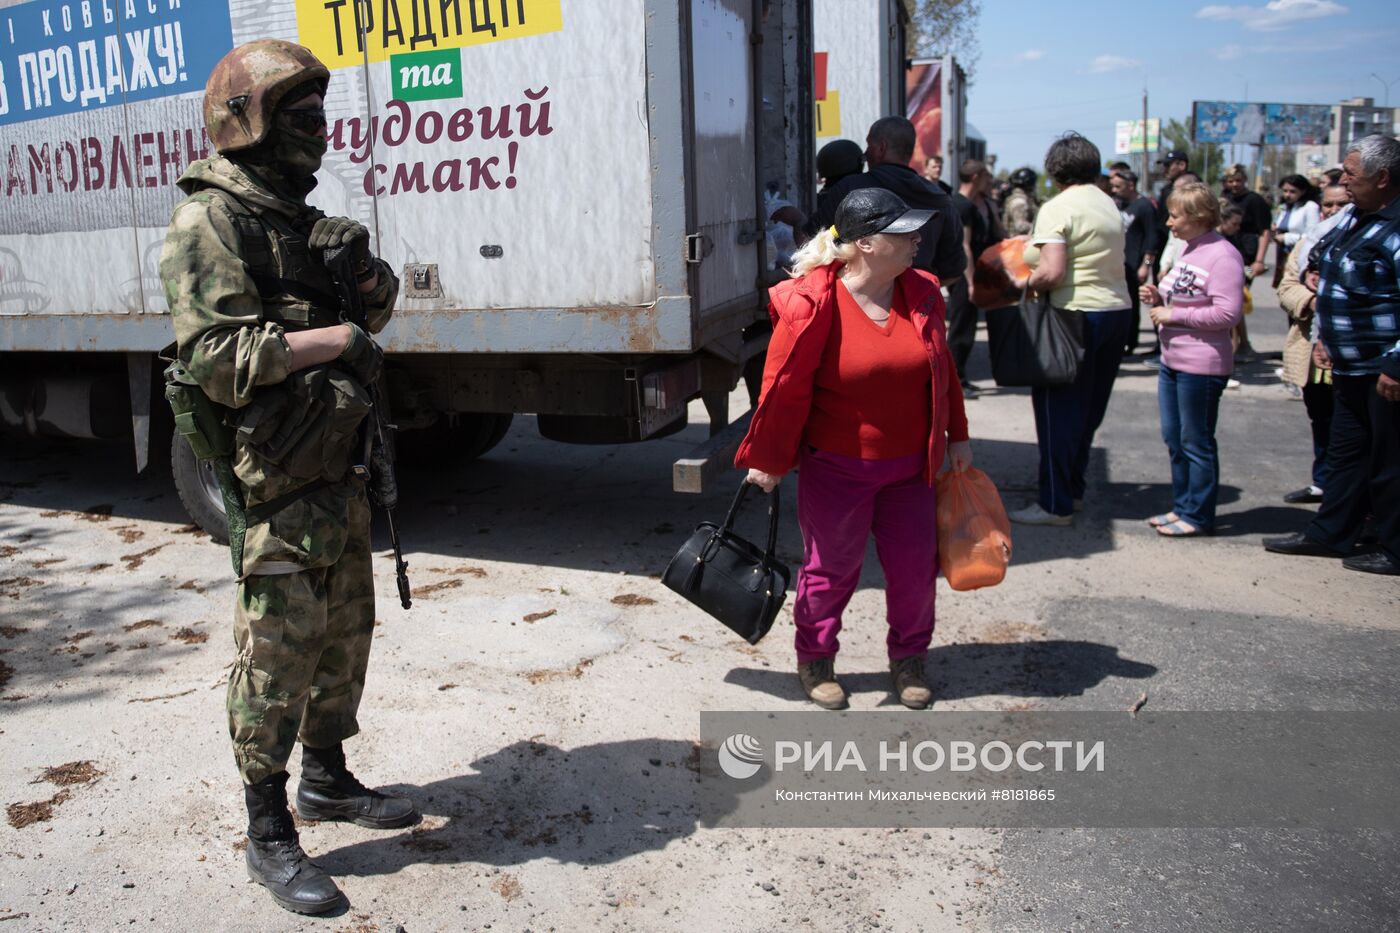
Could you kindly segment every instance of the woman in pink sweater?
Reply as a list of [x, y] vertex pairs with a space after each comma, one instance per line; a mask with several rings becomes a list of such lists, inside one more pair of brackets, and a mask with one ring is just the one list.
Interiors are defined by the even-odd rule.
[[1147, 520], [1164, 537], [1189, 537], [1213, 532], [1219, 484], [1219, 459], [1215, 434], [1220, 397], [1234, 365], [1231, 331], [1242, 318], [1244, 271], [1239, 251], [1214, 230], [1219, 221], [1219, 201], [1204, 184], [1191, 184], [1175, 188], [1168, 199], [1169, 225], [1174, 235], [1187, 244], [1160, 288], [1145, 284], [1140, 290], [1142, 302], [1150, 305], [1153, 323], [1159, 325], [1162, 349], [1158, 392], [1162, 434], [1170, 454], [1174, 509]]

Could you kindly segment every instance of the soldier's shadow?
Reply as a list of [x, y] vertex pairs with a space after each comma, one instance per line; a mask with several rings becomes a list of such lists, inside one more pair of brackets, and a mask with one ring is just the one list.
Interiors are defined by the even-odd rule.
[[410, 865], [474, 863], [503, 866], [544, 859], [596, 865], [660, 848], [695, 831], [699, 817], [699, 745], [683, 741], [643, 739], [590, 745], [568, 751], [540, 742], [519, 741], [472, 762], [473, 772], [419, 786], [399, 785], [382, 789], [411, 797], [425, 815], [420, 825], [391, 835], [352, 828], [348, 831], [366, 833], [366, 839], [323, 852], [316, 844], [314, 829], [303, 837], [319, 865], [333, 875], [367, 876], [393, 874]]

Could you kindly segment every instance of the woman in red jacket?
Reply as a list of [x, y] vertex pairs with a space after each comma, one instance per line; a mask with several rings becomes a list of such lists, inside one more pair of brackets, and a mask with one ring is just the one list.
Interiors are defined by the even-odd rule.
[[961, 388], [946, 340], [945, 308], [936, 276], [911, 268], [923, 225], [933, 216], [928, 210], [911, 210], [896, 194], [871, 187], [850, 192], [837, 208], [834, 227], [820, 232], [794, 256], [794, 278], [769, 290], [773, 329], [759, 402], [734, 462], [749, 471], [747, 480], [770, 492], [788, 471], [799, 466], [798, 513], [805, 551], [794, 604], [799, 679], [807, 696], [824, 709], [844, 709], [847, 695], [833, 675], [842, 613], [856, 589], [868, 537], [873, 530], [886, 582], [889, 658], [895, 693], [909, 708], [924, 709], [933, 698], [922, 669], [933, 631], [937, 552], [934, 477], [948, 452], [955, 470], [967, 469], [972, 460]]

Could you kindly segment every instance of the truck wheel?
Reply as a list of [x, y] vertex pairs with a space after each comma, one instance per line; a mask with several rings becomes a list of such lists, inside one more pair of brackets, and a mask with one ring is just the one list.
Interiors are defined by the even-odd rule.
[[228, 543], [227, 524], [220, 487], [211, 462], [197, 459], [183, 436], [176, 434], [172, 438], [170, 459], [172, 476], [180, 499], [191, 519], [217, 543], [223, 545]]
[[437, 427], [397, 434], [395, 438], [398, 457], [404, 463], [416, 466], [450, 466], [466, 463], [479, 458], [497, 446], [507, 434], [513, 421], [513, 414], [465, 413], [458, 415], [457, 423], [449, 427]]

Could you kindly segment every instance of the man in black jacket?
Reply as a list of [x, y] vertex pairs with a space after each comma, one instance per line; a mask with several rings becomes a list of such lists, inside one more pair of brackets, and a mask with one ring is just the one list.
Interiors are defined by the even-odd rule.
[[916, 141], [913, 124], [903, 117], [884, 117], [872, 124], [867, 136], [866, 160], [868, 168], [867, 172], [842, 178], [831, 190], [833, 195], [819, 208], [816, 220], [818, 230], [834, 223], [835, 208], [851, 190], [874, 187], [886, 189], [900, 196], [911, 208], [932, 210], [934, 215], [922, 230], [922, 238], [913, 266], [936, 274], [944, 287], [950, 287], [964, 272], [966, 266], [961, 225], [950, 196], [909, 167]]

